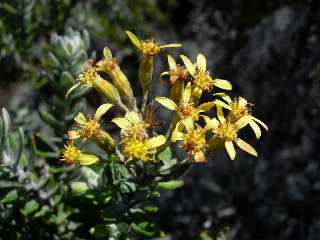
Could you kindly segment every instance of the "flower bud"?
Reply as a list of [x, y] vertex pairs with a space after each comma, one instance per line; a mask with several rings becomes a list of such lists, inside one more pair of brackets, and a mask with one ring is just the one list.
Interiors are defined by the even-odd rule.
[[101, 70], [102, 71], [107, 73], [110, 77], [113, 83], [120, 93], [122, 95], [126, 98], [131, 102], [132, 102], [134, 97], [133, 93], [132, 88], [128, 79], [124, 73], [121, 70], [115, 58], [109, 57], [111, 58], [106, 58], [100, 61], [96, 64]]
[[179, 80], [174, 83], [176, 84], [171, 85], [170, 90], [170, 99], [171, 99], [175, 102], [179, 102], [182, 96], [184, 89], [184, 82], [180, 80]]
[[96, 134], [95, 140], [96, 142], [99, 146], [100, 147], [106, 151], [111, 153], [115, 151], [116, 147], [116, 143], [114, 139], [106, 132], [102, 130], [101, 129], [97, 135]]
[[119, 105], [119, 102], [121, 102], [120, 96], [118, 90], [110, 83], [98, 75], [93, 85], [94, 88], [105, 97], [113, 103]]
[[142, 85], [143, 91], [145, 93], [149, 91], [150, 85], [152, 78], [153, 72], [154, 56], [144, 55], [140, 64], [139, 69], [139, 77], [141, 85]]
[[211, 138], [208, 142], [208, 152], [214, 152], [224, 149], [224, 141], [223, 141], [215, 136]]

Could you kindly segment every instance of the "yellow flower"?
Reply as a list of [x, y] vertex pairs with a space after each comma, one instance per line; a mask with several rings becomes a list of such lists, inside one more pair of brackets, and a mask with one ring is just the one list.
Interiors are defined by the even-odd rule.
[[82, 112], [78, 113], [76, 117], [74, 119], [81, 129], [79, 130], [69, 131], [68, 133], [69, 139], [75, 139], [80, 137], [84, 140], [86, 140], [95, 137], [99, 134], [100, 126], [100, 120], [103, 115], [114, 105], [111, 104], [103, 104], [97, 109], [93, 118], [86, 119], [86, 118]]
[[258, 123], [268, 132], [268, 128], [266, 124], [260, 120], [252, 116], [251, 111], [251, 103], [250, 105], [245, 98], [240, 97], [238, 98], [237, 98], [233, 101], [229, 103], [231, 107], [230, 116], [231, 119], [238, 119], [244, 116], [246, 116], [250, 117], [249, 125], [251, 127], [255, 134], [258, 140], [261, 136], [261, 130], [258, 124], [256, 123]]
[[99, 159], [98, 157], [92, 154], [84, 153], [82, 153], [80, 149], [75, 146], [72, 140], [69, 140], [65, 146], [64, 147], [62, 158], [61, 160], [66, 162], [68, 164], [73, 165], [77, 164], [84, 165], [90, 165], [95, 163], [100, 160]]
[[70, 88], [67, 92], [66, 96], [67, 96], [74, 90], [79, 87], [93, 87], [95, 82], [98, 75], [97, 69], [94, 65], [93, 67], [93, 61], [91, 60], [84, 64], [82, 73], [80, 74], [79, 75], [76, 80], [76, 84]]
[[154, 159], [154, 155], [156, 152], [156, 148], [157, 148], [163, 145], [166, 141], [165, 137], [162, 135], [160, 135], [152, 138], [143, 139], [139, 139], [134, 137], [125, 138], [121, 141], [122, 145], [123, 153], [128, 162], [129, 161], [136, 160], [149, 161], [153, 161]]
[[150, 83], [152, 79], [153, 75], [153, 71], [154, 59], [156, 56], [160, 54], [161, 49], [168, 48], [172, 48], [181, 47], [181, 44], [172, 44], [164, 45], [160, 46], [159, 44], [152, 40], [140, 41], [137, 36], [130, 32], [131, 31], [126, 31], [127, 34], [130, 39], [135, 46], [139, 49], [143, 56], [139, 66], [139, 79], [142, 86], [143, 92], [142, 106], [141, 107], [142, 111], [144, 111], [145, 110], [150, 88]]
[[148, 56], [156, 56], [160, 54], [161, 49], [168, 48], [175, 48], [180, 47], [183, 45], [177, 43], [164, 45], [160, 45], [152, 39], [146, 40], [144, 41], [139, 39], [136, 35], [129, 31], [126, 31], [127, 34], [129, 38], [136, 47], [141, 51], [143, 55]]
[[165, 97], [156, 97], [155, 100], [162, 105], [167, 108], [174, 111], [178, 114], [180, 120], [188, 118], [190, 118], [194, 121], [197, 121], [199, 118], [199, 113], [207, 111], [215, 105], [215, 102], [210, 102], [204, 103], [198, 106], [194, 103], [191, 97], [191, 86], [189, 82], [188, 84], [184, 90], [182, 95], [182, 99], [180, 103], [176, 103], [170, 99]]
[[185, 67], [178, 65], [175, 61], [171, 55], [167, 55], [168, 62], [169, 66], [169, 71], [164, 71], [166, 72], [161, 73], [160, 77], [167, 75], [169, 75], [170, 79], [170, 83], [173, 85], [179, 80], [183, 82], [187, 80], [188, 78], [188, 73]]
[[[182, 141], [182, 147], [186, 152], [187, 153], [189, 158], [198, 163], [207, 162], [207, 160], [205, 156], [205, 150], [207, 146], [206, 141], [205, 134], [208, 129], [204, 129], [198, 125], [197, 124], [195, 128], [193, 121], [189, 118], [187, 118], [179, 123], [176, 129], [173, 133], [171, 138], [171, 142]], [[181, 129], [181, 125], [184, 125], [186, 131], [182, 132]]]
[[104, 50], [104, 56], [105, 58], [101, 60], [96, 63], [97, 66], [99, 71], [102, 71], [107, 73], [110, 77], [113, 83], [122, 95], [131, 101], [133, 101], [134, 97], [132, 89], [129, 81], [125, 74], [122, 72], [115, 58], [112, 57], [112, 54], [109, 48], [105, 47]]
[[221, 93], [219, 93], [219, 97], [220, 95], [229, 105], [231, 109], [230, 110], [228, 117], [230, 121], [235, 122], [242, 117], [246, 116], [249, 120], [249, 125], [252, 129], [254, 132], [257, 139], [261, 138], [261, 130], [258, 124], [256, 123], [258, 123], [268, 132], [268, 128], [266, 124], [260, 120], [251, 115], [251, 105], [253, 104], [249, 104], [245, 98], [239, 97], [232, 101], [229, 97], [227, 97]]
[[76, 84], [69, 89], [66, 94], [66, 98], [73, 91], [77, 88], [80, 87], [80, 88], [85, 87], [92, 87], [113, 103], [121, 107], [123, 110], [128, 111], [127, 107], [121, 102], [120, 94], [119, 93], [117, 89], [112, 84], [105, 80], [98, 74], [98, 70], [96, 66], [92, 65], [92, 62], [88, 62], [88, 63], [84, 65], [84, 69], [82, 73], [80, 74], [76, 80]]
[[234, 123], [229, 120], [224, 118], [221, 115], [219, 121], [216, 119], [211, 119], [208, 117], [204, 117], [205, 121], [206, 121], [206, 125], [205, 129], [212, 129], [214, 136], [209, 142], [209, 149], [215, 149], [215, 144], [219, 145], [222, 142], [224, 145], [231, 160], [235, 159], [236, 154], [233, 142], [235, 142], [238, 147], [252, 155], [257, 157], [257, 153], [253, 147], [238, 137], [239, 130], [246, 126], [249, 122], [250, 119], [246, 116], [242, 117], [235, 122]]
[[124, 138], [129, 138], [144, 139], [148, 138], [147, 130], [148, 126], [147, 125], [142, 119], [139, 114], [133, 111], [129, 111], [131, 112], [126, 113], [125, 117], [118, 117], [113, 119], [112, 122], [116, 124], [118, 127], [122, 129], [121, 132], [121, 136]]
[[163, 76], [169, 76], [170, 82], [171, 83], [170, 90], [170, 97], [174, 102], [178, 102], [182, 95], [184, 87], [184, 83], [188, 80], [189, 75], [185, 68], [186, 67], [179, 66], [175, 61], [171, 55], [168, 55], [169, 71], [166, 71], [160, 74], [160, 79], [162, 83]]
[[230, 82], [226, 80], [220, 79], [213, 79], [210, 75], [210, 74], [206, 69], [206, 59], [204, 55], [203, 54], [199, 54], [197, 55], [197, 59], [196, 68], [194, 65], [191, 61], [190, 59], [183, 55], [180, 56], [185, 66], [188, 71], [193, 77], [193, 83], [195, 87], [196, 98], [197, 96], [199, 99], [203, 91], [210, 91], [212, 90], [214, 86], [227, 90], [231, 90], [232, 86]]

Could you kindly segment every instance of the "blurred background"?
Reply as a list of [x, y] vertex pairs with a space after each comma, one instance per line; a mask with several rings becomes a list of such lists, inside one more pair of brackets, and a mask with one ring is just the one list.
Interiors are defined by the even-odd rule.
[[[49, 109], [60, 90], [64, 94], [52, 79], [52, 68], [62, 82], [70, 76], [66, 73], [62, 77], [59, 68], [53, 68], [53, 54], [59, 55], [52, 46], [59, 45], [59, 40], [52, 37], [55, 33], [68, 35], [69, 28], [81, 32], [86, 29], [85, 38], [90, 39], [90, 44], [78, 45], [85, 53], [84, 58], [100, 56], [104, 46], [109, 45], [133, 83], [137, 78], [138, 56], [123, 31], [130, 30], [142, 38], [153, 36], [162, 43], [179, 42], [183, 44], [182, 52], [194, 59], [199, 51], [206, 55], [210, 72], [217, 77], [230, 80], [234, 88], [233, 96], [242, 95], [254, 104], [253, 113], [269, 125], [269, 132], [257, 143], [252, 135], [248, 135], [260, 155], [257, 160], [239, 152], [237, 160], [232, 163], [225, 154], [212, 156], [207, 165], [194, 165], [184, 178], [186, 184], [183, 188], [164, 194], [161, 200], [161, 210], [157, 217], [164, 230], [171, 233], [172, 239], [194, 239], [204, 230], [229, 229], [229, 238], [238, 240], [265, 239], [320, 239], [320, 162], [318, 145], [320, 141], [320, 6], [319, 0], [232, 0], [228, 1], [218, 0], [165, 0], [91, 0], [1, 0], [0, 5], [0, 106], [9, 109], [15, 122], [31, 132], [46, 129], [41, 120], [50, 121], [50, 117], [44, 114], [43, 109]], [[91, 92], [87, 97], [88, 105], [96, 106], [100, 100]], [[157, 92], [166, 91], [167, 85], [161, 84], [156, 77], [153, 82]], [[164, 53], [158, 60], [157, 67], [163, 70], [167, 67], [166, 58]], [[139, 95], [142, 91], [137, 84], [133, 84], [135, 93]], [[54, 134], [62, 134], [65, 129], [59, 129]], [[172, 51], [176, 57], [180, 51]], [[74, 64], [66, 61], [67, 66]]]

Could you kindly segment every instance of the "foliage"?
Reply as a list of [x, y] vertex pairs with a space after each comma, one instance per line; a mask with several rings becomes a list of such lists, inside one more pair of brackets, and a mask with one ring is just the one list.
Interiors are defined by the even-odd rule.
[[2, 236], [6, 236], [7, 239], [27, 239], [42, 238], [46, 237], [53, 238], [58, 236], [62, 239], [70, 239], [73, 235], [72, 230], [77, 226], [66, 220], [71, 212], [71, 208], [65, 205], [62, 200], [67, 188], [63, 183], [66, 178], [66, 169], [50, 167], [43, 159], [36, 157], [36, 147], [30, 138], [25, 137], [22, 129], [14, 130], [11, 124], [11, 120], [7, 111], [2, 108], [1, 125], [1, 162], [0, 169], [1, 185], [0, 189], [1, 199], [0, 205], [1, 213], [1, 222], [0, 227]]
[[46, 123], [54, 130], [54, 135], [58, 136], [65, 132], [68, 127], [70, 126], [75, 114], [83, 109], [85, 105], [85, 101], [77, 101], [87, 91], [82, 91], [70, 98], [66, 99], [64, 90], [70, 87], [75, 76], [80, 73], [82, 65], [88, 60], [87, 52], [90, 45], [89, 33], [84, 30], [82, 34], [69, 28], [63, 37], [56, 34], [51, 35], [51, 40], [46, 52], [47, 56], [42, 63], [42, 71], [36, 86], [38, 93], [38, 98], [43, 100], [38, 107], [41, 118]]

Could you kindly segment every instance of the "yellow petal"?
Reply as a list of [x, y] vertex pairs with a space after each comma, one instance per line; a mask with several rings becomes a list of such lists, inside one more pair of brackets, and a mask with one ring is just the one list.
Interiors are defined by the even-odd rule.
[[146, 143], [147, 144], [149, 148], [156, 148], [164, 144], [165, 144], [166, 140], [166, 139], [163, 135], [159, 135], [159, 136], [154, 137], [147, 140]]
[[177, 123], [172, 133], [171, 141], [174, 142], [178, 140], [183, 140], [183, 138], [184, 134], [180, 131], [183, 131], [184, 127], [183, 123], [180, 121], [178, 122]]
[[261, 136], [261, 131], [259, 126], [258, 126], [252, 119], [249, 123], [250, 126], [253, 130], [255, 134], [257, 139], [259, 139]]
[[206, 70], [206, 59], [204, 55], [200, 53], [200, 54], [197, 55], [197, 65], [199, 69], [201, 72], [205, 72]]
[[268, 128], [266, 124], [260, 120], [252, 116], [252, 119], [256, 122], [260, 124], [263, 128], [265, 128], [266, 131], [268, 131]]
[[97, 121], [99, 121], [104, 114], [114, 105], [110, 104], [101, 104], [103, 105], [99, 106], [95, 113], [94, 119]]
[[188, 117], [188, 118], [181, 120], [182, 124], [188, 129], [186, 130], [192, 130], [194, 129], [194, 125], [192, 119]]
[[155, 100], [156, 101], [165, 107], [171, 110], [175, 110], [177, 107], [177, 106], [171, 99], [164, 97], [156, 97]]
[[192, 84], [188, 83], [183, 92], [183, 96], [181, 97], [183, 97], [183, 101], [184, 103], [188, 103], [190, 101], [191, 95], [191, 85]]
[[184, 133], [180, 132], [176, 130], [174, 131], [173, 132], [171, 138], [171, 142], [175, 142], [180, 140], [180, 141], [184, 139]]
[[251, 116], [249, 115], [245, 115], [247, 116], [244, 116], [239, 119], [235, 122], [235, 126], [236, 125], [238, 129], [242, 129], [243, 128], [251, 121]]
[[81, 165], [90, 165], [96, 163], [99, 159], [100, 158], [92, 154], [81, 153], [76, 159], [79, 163]]
[[198, 151], [200, 152], [196, 152], [194, 155], [194, 157], [193, 157], [195, 162], [198, 163], [204, 163], [208, 162], [205, 156], [203, 151]]
[[166, 48], [177, 48], [182, 46], [182, 44], [174, 43], [172, 44], [168, 44], [160, 46], [161, 49]]
[[225, 143], [225, 147], [229, 156], [231, 160], [234, 160], [236, 155], [235, 149], [233, 144], [232, 141], [226, 141]]
[[192, 76], [195, 75], [196, 71], [194, 66], [192, 62], [191, 63], [190, 59], [183, 55], [180, 55], [181, 58], [184, 63], [185, 66], [188, 71]]
[[206, 116], [201, 116], [203, 117], [206, 124], [204, 130], [207, 131], [212, 129], [216, 129], [219, 125], [219, 121], [215, 118], [211, 119], [210, 117]]
[[84, 125], [86, 123], [86, 119], [83, 113], [79, 112], [75, 118], [74, 119], [75, 122], [81, 125]]
[[67, 92], [65, 97], [67, 98], [70, 94], [70, 93], [80, 86], [81, 86], [81, 83], [77, 83], [71, 87]]
[[223, 112], [222, 107], [218, 105], [217, 108], [217, 116], [218, 118], [221, 123], [225, 122], [225, 118]]
[[160, 79], [161, 81], [163, 77], [170, 74], [169, 73], [168, 71], [165, 71], [161, 73], [160, 75]]
[[226, 109], [231, 110], [231, 107], [227, 104], [221, 101], [222, 100], [215, 99], [214, 102], [216, 105], [222, 107]]
[[214, 85], [217, 87], [222, 88], [220, 89], [231, 90], [232, 88], [232, 86], [230, 82], [226, 80], [220, 79], [214, 79]]
[[199, 100], [201, 97], [203, 90], [201, 88], [195, 87], [192, 93], [192, 95], [194, 98]]
[[235, 141], [239, 148], [240, 148], [250, 154], [257, 157], [258, 155], [255, 149], [250, 145], [244, 141], [238, 138], [238, 139], [235, 140]]
[[79, 131], [71, 130], [69, 130], [67, 136], [68, 134], [68, 139], [76, 139], [80, 137], [80, 132]]
[[198, 106], [198, 108], [201, 112], [205, 112], [211, 109], [215, 104], [215, 102], [206, 102], [208, 103], [204, 103]]
[[104, 56], [106, 59], [111, 58], [112, 58], [112, 54], [110, 49], [108, 47], [104, 47], [103, 52]]
[[119, 128], [123, 129], [128, 130], [132, 125], [127, 119], [119, 117], [112, 119], [111, 123], [112, 122], [115, 123]]
[[220, 92], [221, 93], [216, 93], [212, 95], [215, 96], [219, 96], [228, 103], [229, 103], [229, 105], [232, 100], [231, 99], [226, 93]]
[[141, 122], [141, 119], [137, 113], [133, 111], [129, 111], [131, 112], [128, 112], [125, 116], [126, 119], [134, 125]]
[[248, 102], [247, 101], [247, 100], [242, 97], [239, 97], [239, 101], [238, 99], [240, 105], [245, 106], [246, 106]]
[[126, 33], [131, 41], [132, 41], [133, 44], [140, 49], [141, 49], [141, 43], [139, 39], [136, 35], [129, 31], [126, 31]]
[[168, 61], [168, 63], [171, 71], [172, 70], [177, 69], [177, 65], [175, 61], [171, 55], [167, 55]]

